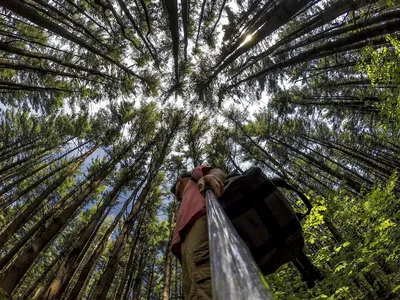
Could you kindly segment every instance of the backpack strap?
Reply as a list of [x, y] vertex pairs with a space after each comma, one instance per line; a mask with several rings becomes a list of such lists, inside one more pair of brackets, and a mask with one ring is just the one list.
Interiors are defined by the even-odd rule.
[[287, 183], [284, 179], [280, 178], [274, 178], [270, 180], [275, 184], [275, 186], [283, 188], [296, 192], [297, 194], [306, 206], [307, 208], [307, 212], [303, 214], [296, 214], [298, 217], [300, 221], [306, 216], [310, 214], [312, 209], [312, 205], [309, 200], [305, 195], [295, 188]]

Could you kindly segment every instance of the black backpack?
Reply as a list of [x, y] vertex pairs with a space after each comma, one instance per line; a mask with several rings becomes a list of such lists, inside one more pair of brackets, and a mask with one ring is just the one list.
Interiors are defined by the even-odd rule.
[[[281, 178], [270, 179], [257, 167], [252, 167], [241, 175], [237, 174], [229, 175], [225, 183], [225, 190], [222, 196], [218, 199], [228, 217], [240, 236], [245, 242], [264, 275], [273, 273], [282, 265], [289, 262], [293, 262], [302, 275], [308, 286], [313, 286], [315, 280], [322, 280], [322, 275], [303, 252], [304, 241], [300, 220], [310, 213], [312, 206], [307, 198]], [[288, 200], [277, 187], [285, 188], [296, 192], [305, 204], [308, 210], [305, 214], [296, 214]]]

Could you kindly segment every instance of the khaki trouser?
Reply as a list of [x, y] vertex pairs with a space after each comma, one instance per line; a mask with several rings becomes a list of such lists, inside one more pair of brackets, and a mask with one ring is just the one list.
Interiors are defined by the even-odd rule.
[[211, 276], [208, 235], [207, 226], [207, 218], [205, 214], [195, 222], [186, 236], [181, 246], [182, 258], [183, 291], [185, 300], [195, 300], [212, 299]]

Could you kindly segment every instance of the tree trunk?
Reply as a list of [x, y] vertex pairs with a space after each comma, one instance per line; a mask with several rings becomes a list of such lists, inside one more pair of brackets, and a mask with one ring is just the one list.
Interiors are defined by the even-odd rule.
[[343, 242], [343, 238], [342, 236], [336, 227], [333, 223], [328, 217], [324, 216], [324, 220], [325, 224], [334, 238], [336, 242], [341, 243]]
[[256, 22], [254, 29], [259, 29], [256, 31], [252, 30], [247, 34], [253, 34], [251, 39], [245, 43], [244, 42], [247, 36], [243, 35], [231, 48], [235, 50], [231, 55], [225, 56], [222, 62], [217, 67], [213, 74], [208, 81], [209, 82], [219, 74], [224, 69], [240, 56], [251, 49], [257, 44], [281, 26], [287, 23], [293, 15], [294, 15], [302, 8], [308, 4], [312, 0], [290, 0], [286, 1], [283, 1], [276, 5], [264, 15], [261, 19]]
[[88, 180], [84, 180], [79, 186], [72, 190], [58, 202], [54, 209], [50, 211], [39, 221], [24, 234], [13, 247], [9, 250], [7, 254], [0, 259], [0, 269], [4, 268], [8, 263], [10, 263], [15, 254], [25, 245], [28, 240], [32, 238], [39, 229], [43, 230], [47, 221], [60, 209], [61, 209], [66, 201], [79, 192], [80, 193], [83, 187]]
[[0, 234], [0, 247], [2, 247], [21, 226], [27, 221], [29, 217], [44, 200], [66, 180], [70, 176], [76, 172], [76, 171], [82, 164], [86, 159], [89, 156], [101, 145], [97, 143], [93, 148], [73, 161], [75, 162], [65, 171], [51, 184], [34, 200], [30, 203], [28, 207], [14, 219], [12, 223]]
[[129, 198], [130, 200], [125, 202], [123, 206], [120, 211], [114, 219], [112, 223], [108, 228], [103, 237], [88, 260], [83, 267], [79, 276], [67, 299], [68, 300], [74, 300], [81, 299], [82, 296], [81, 293], [84, 289], [87, 283], [87, 279], [93, 267], [96, 263], [105, 248], [109, 238], [116, 227], [118, 225], [119, 221], [125, 212], [129, 204], [136, 196], [134, 191]]
[[32, 158], [32, 156], [30, 159], [24, 163], [18, 163], [18, 165], [14, 167], [16, 168], [11, 168], [3, 173], [0, 177], [0, 182], [7, 182], [23, 174], [32, 167], [45, 161], [49, 153], [45, 152], [40, 154], [39, 155]]
[[108, 291], [114, 278], [117, 271], [119, 259], [122, 257], [122, 253], [125, 245], [125, 241], [127, 236], [131, 230], [134, 223], [137, 215], [142, 205], [147, 198], [147, 196], [150, 191], [152, 183], [150, 177], [146, 184], [143, 188], [129, 215], [125, 221], [120, 233], [118, 236], [110, 255], [109, 260], [106, 267], [104, 272], [101, 276], [95, 292], [95, 299], [99, 300], [102, 299], [106, 299]]
[[[340, 35], [357, 30], [359, 30], [378, 23], [387, 21], [391, 19], [398, 18], [400, 17], [400, 11], [396, 10], [397, 11], [390, 11], [381, 13], [377, 16], [370, 18], [360, 22], [354, 23], [349, 23], [349, 25], [335, 30], [330, 30], [327, 32], [325, 31], [321, 33], [311, 36], [304, 41], [297, 43], [293, 46], [287, 48], [278, 52], [274, 53], [274, 55], [278, 55], [288, 51], [292, 51], [300, 47], [303, 47], [321, 39], [326, 39], [339, 36]], [[356, 2], [365, 2], [365, 1], [358, 1]], [[350, 1], [344, 1], [348, 3]]]
[[71, 160], [67, 165], [62, 165], [58, 167], [37, 181], [30, 185], [26, 188], [7, 200], [0, 204], [0, 211], [4, 210], [6, 208], [12, 203], [16, 201], [28, 193], [36, 188], [46, 180], [54, 175], [75, 161]]
[[63, 60], [56, 57], [45, 54], [44, 53], [34, 52], [18, 48], [10, 46], [9, 44], [0, 41], [0, 50], [10, 53], [33, 58], [49, 61], [51, 61], [63, 66], [77, 70], [85, 72], [92, 75], [100, 76], [107, 79], [112, 80], [117, 83], [120, 80], [107, 74], [99, 72], [98, 70], [86, 68], [78, 65], [63, 61]]
[[189, 14], [189, 1], [187, 0], [181, 0], [181, 7], [182, 19], [182, 23], [184, 38], [184, 57], [185, 61], [187, 61], [187, 57], [188, 39], [188, 34]]
[[16, 70], [20, 70], [24, 71], [31, 70], [36, 72], [40, 74], [50, 74], [53, 76], [58, 76], [74, 78], [92, 82], [96, 83], [96, 80], [91, 79], [86, 76], [82, 75], [78, 75], [73, 73], [59, 71], [52, 69], [41, 68], [23, 63], [14, 63], [4, 60], [0, 60], [0, 67], [5, 69]]
[[[136, 271], [137, 264], [134, 264], [139, 255], [137, 252], [139, 251], [135, 251], [133, 260], [131, 266], [129, 270], [129, 274], [125, 290], [122, 297], [123, 300], [128, 300], [130, 295], [130, 292], [135, 274], [137, 270]], [[141, 213], [139, 217], [138, 223], [136, 228], [135, 239], [134, 243], [138, 244], [137, 243], [139, 239], [141, 230], [145, 220], [145, 213]], [[135, 247], [136, 249], [136, 244]]]
[[[79, 28], [84, 32], [85, 32], [85, 38], [86, 40], [88, 36], [94, 40], [100, 45], [105, 48], [109, 48], [105, 45], [95, 36], [88, 30], [86, 26], [84, 26], [78, 22], [77, 22], [72, 18], [71, 18], [66, 14], [59, 10], [55, 7], [49, 4], [42, 0], [35, 0], [33, 1], [37, 3], [49, 10], [54, 12], [56, 15], [61, 17], [62, 18], [57, 18], [57, 21], [62, 23], [65, 26], [67, 26], [74, 30], [78, 30], [76, 29]], [[41, 9], [40, 11], [38, 7], [33, 7], [37, 10], [51, 17], [53, 17], [49, 12]], [[74, 27], [69, 25], [65, 20], [66, 20], [74, 25], [76, 26]]]
[[340, 53], [345, 51], [359, 49], [369, 44], [380, 45], [378, 44], [386, 43], [386, 38], [380, 38], [371, 42], [371, 38], [377, 37], [397, 31], [400, 29], [400, 23], [396, 20], [371, 28], [367, 28], [346, 37], [340, 38], [335, 41], [326, 43], [303, 52], [293, 57], [271, 65], [259, 72], [241, 80], [227, 87], [227, 89], [237, 86], [243, 83], [261, 76], [264, 76], [273, 71], [287, 67], [296, 65], [302, 62], [306, 62], [315, 59], [326, 57], [330, 55]]
[[19, 15], [25, 18], [33, 23], [54, 33], [78, 45], [99, 56], [122, 69], [127, 73], [141, 80], [145, 81], [145, 79], [138, 75], [128, 68], [112, 58], [105, 53], [97, 49], [85, 41], [74, 34], [66, 30], [52, 21], [44, 17], [34, 10], [19, 0], [4, 0], [1, 4], [2, 6]]
[[[119, 286], [118, 287], [116, 295], [114, 299], [115, 300], [120, 300], [124, 294], [124, 288], [126, 284], [126, 282], [129, 276], [129, 273], [133, 273], [133, 269], [132, 269], [134, 262], [134, 256], [136, 252], [137, 244], [139, 239], [140, 233], [140, 231], [142, 223], [140, 223], [137, 227], [130, 250], [128, 261], [124, 269]], [[129, 289], [129, 285], [128, 284], [127, 290]]]
[[[100, 228], [102, 222], [107, 215], [105, 211], [111, 207], [116, 200], [120, 191], [126, 183], [124, 179], [114, 187], [112, 191], [108, 194], [101, 207], [96, 212], [87, 226], [82, 232], [78, 240], [74, 244], [72, 248], [65, 257], [55, 273], [43, 294], [37, 299], [42, 300], [60, 299], [62, 294], [65, 290], [75, 270], [83, 258], [88, 247], [86, 247], [94, 238], [97, 232]], [[131, 198], [126, 201], [130, 202]]]
[[[30, 286], [30, 287], [25, 290], [23, 295], [20, 299], [32, 299], [36, 298], [38, 294], [44, 287], [44, 282], [43, 282], [45, 278], [53, 268], [53, 267], [59, 263], [59, 259], [63, 256], [61, 255], [57, 257], [56, 257], [50, 265], [45, 268], [41, 274]], [[36, 291], [33, 297], [29, 296], [35, 291]]]
[[114, 158], [107, 166], [102, 168], [94, 177], [93, 181], [88, 185], [84, 192], [69, 203], [61, 213], [54, 218], [47, 228], [43, 230], [11, 265], [5, 273], [5, 277], [0, 280], [0, 286], [6, 293], [10, 294], [15, 288], [41, 251], [53, 238], [65, 225], [76, 210], [86, 199], [101, 183], [118, 162]]
[[176, 213], [174, 207], [172, 207], [170, 220], [170, 224], [168, 242], [166, 249], [164, 253], [165, 261], [164, 268], [164, 272], [163, 276], [164, 280], [163, 287], [162, 300], [168, 300], [169, 298], [169, 293], [171, 274], [172, 257], [172, 253], [170, 249], [172, 242], [173, 235], [176, 219]]
[[139, 300], [140, 298], [141, 291], [142, 285], [142, 281], [144, 265], [144, 261], [146, 256], [145, 251], [142, 251], [140, 255], [139, 262], [138, 271], [137, 271], [134, 283], [133, 291], [134, 289], [134, 291], [132, 300]]
[[153, 286], [154, 274], [154, 269], [156, 257], [156, 254], [154, 254], [153, 257], [153, 259], [149, 269], [149, 277], [147, 281], [147, 289], [146, 298], [147, 300], [151, 300], [151, 295]]
[[17, 154], [23, 153], [35, 148], [38, 148], [44, 144], [42, 140], [35, 140], [35, 141], [31, 143], [27, 143], [26, 145], [18, 146], [14, 147], [17, 149], [11, 149], [7, 151], [2, 153], [0, 156], [0, 162], [6, 161], [7, 160], [13, 157], [19, 155]]
[[78, 149], [87, 143], [87, 142], [74, 148], [66, 152], [60, 156], [54, 159], [49, 162], [44, 164], [38, 168], [22, 176], [15, 181], [9, 184], [2, 189], [0, 191], [0, 196], [4, 195], [6, 193], [26, 179], [29, 178], [38, 172], [45, 168], [50, 166], [57, 161], [61, 160], [63, 158], [74, 151]]
[[313, 157], [284, 142], [280, 140], [278, 141], [277, 139], [277, 142], [298, 154], [304, 157], [310, 162], [314, 163], [317, 166], [323, 171], [343, 181], [349, 186], [359, 193], [361, 190], [361, 185], [357, 182], [355, 181], [347, 175], [331, 168], [322, 162], [321, 162]]
[[12, 163], [7, 165], [0, 169], [0, 174], [2, 174], [11, 169], [19, 165], [21, 165], [43, 154], [44, 154], [50, 150], [51, 150], [58, 146], [56, 144], [55, 146], [51, 146], [44, 149], [26, 157], [16, 161]]
[[137, 33], [144, 43], [154, 61], [157, 67], [158, 65], [158, 61], [154, 53], [153, 53], [149, 44], [143, 35], [139, 27], [136, 23], [131, 13], [123, 0], [117, 0], [120, 6], [130, 21], [133, 27]]
[[[178, 15], [178, 11], [177, 0], [167, 0], [163, 2], [167, 13], [168, 19], [169, 31], [170, 29], [172, 44], [172, 50], [174, 62], [175, 77], [176, 83], [177, 85], [179, 82], [179, 60], [178, 62], [179, 54], [179, 32]], [[196, 43], [197, 45], [197, 41], [196, 39]], [[205, 3], [206, 0], [204, 0]]]

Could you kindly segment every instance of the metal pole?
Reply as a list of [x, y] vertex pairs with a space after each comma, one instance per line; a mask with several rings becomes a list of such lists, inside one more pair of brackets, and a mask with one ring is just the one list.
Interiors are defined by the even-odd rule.
[[212, 281], [212, 288], [213, 300], [265, 300], [274, 299], [272, 292], [262, 273], [259, 269], [248, 248], [236, 231], [220, 205], [213, 192], [209, 189], [206, 190], [207, 208], [208, 228], [210, 244], [210, 249]]

